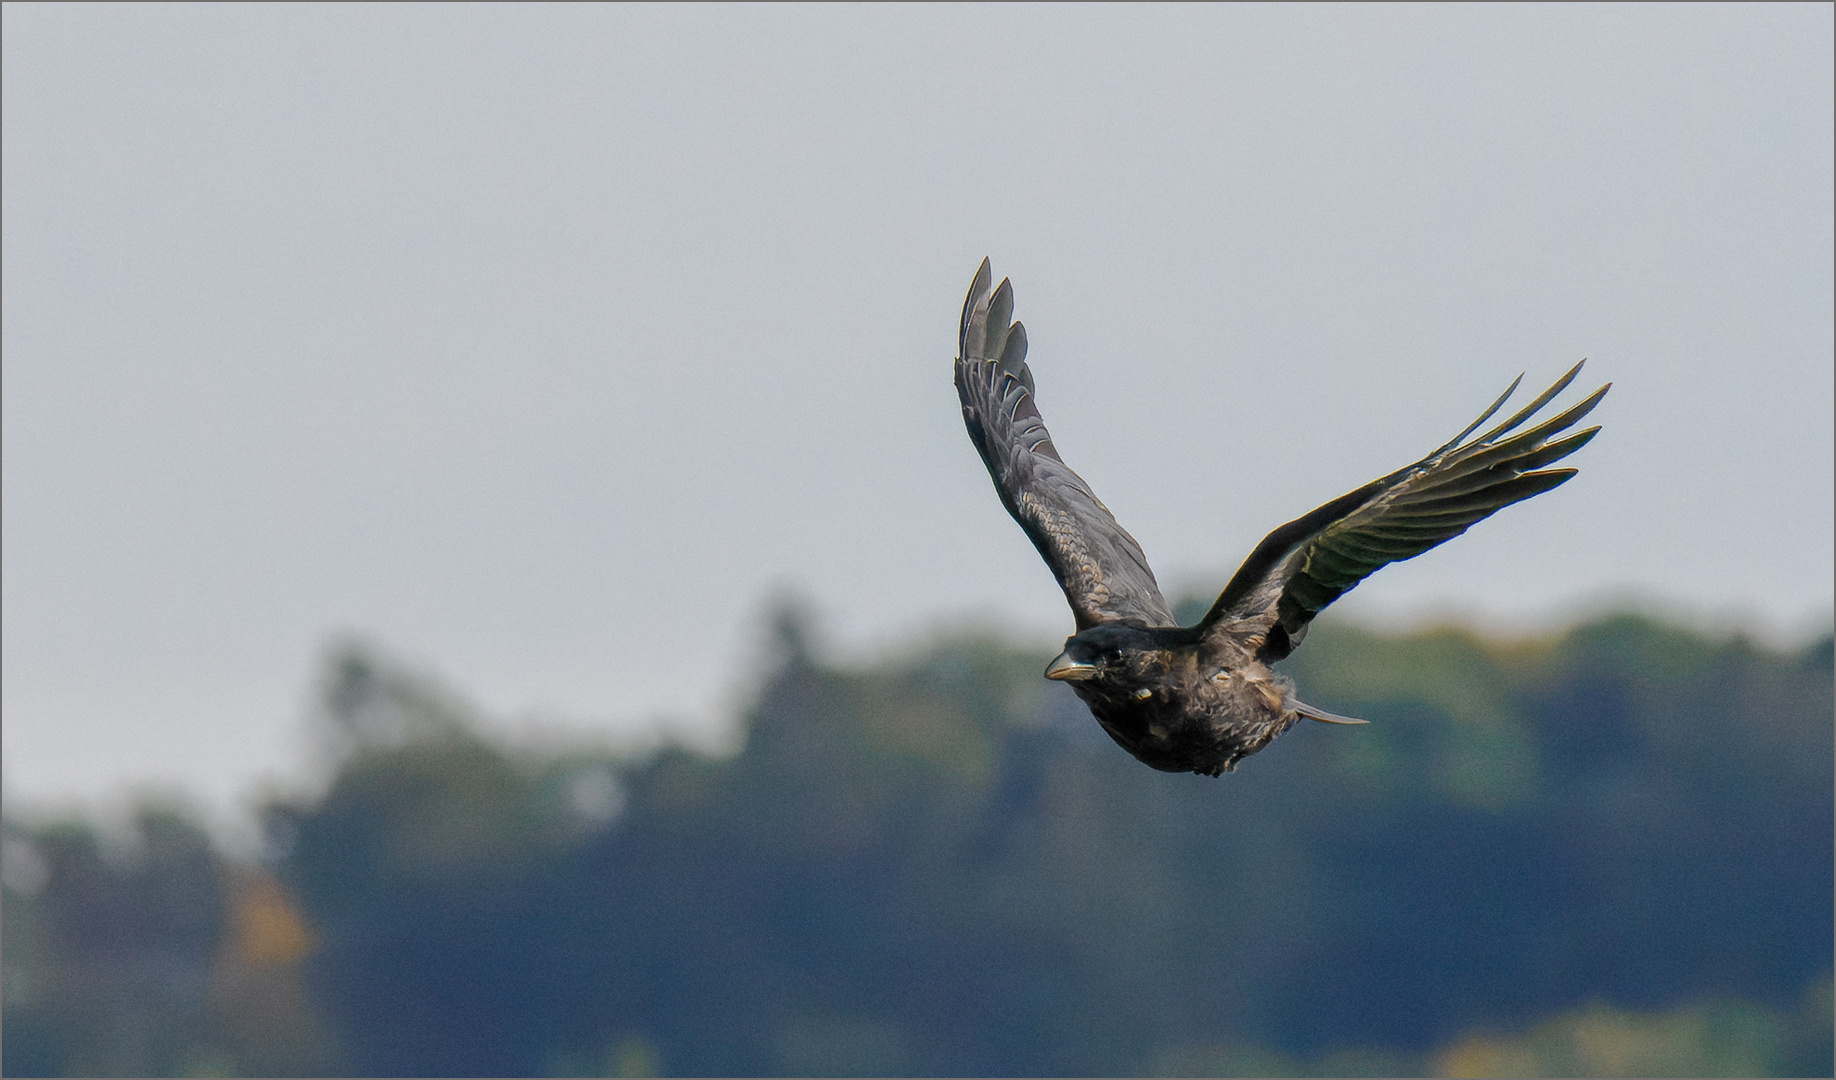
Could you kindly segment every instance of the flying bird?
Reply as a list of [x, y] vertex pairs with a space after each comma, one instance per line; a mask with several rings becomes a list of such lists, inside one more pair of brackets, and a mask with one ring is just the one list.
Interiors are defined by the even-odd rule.
[[1304, 718], [1335, 724], [1365, 724], [1300, 702], [1292, 681], [1270, 669], [1301, 643], [1314, 616], [1377, 569], [1432, 549], [1502, 508], [1560, 486], [1577, 473], [1573, 468], [1546, 468], [1584, 446], [1600, 430], [1595, 426], [1555, 439], [1594, 409], [1611, 385], [1603, 386], [1570, 408], [1521, 432], [1517, 431], [1575, 379], [1581, 363], [1512, 417], [1469, 440], [1516, 390], [1523, 376], [1459, 435], [1419, 461], [1364, 485], [1273, 531], [1248, 556], [1205, 615], [1193, 626], [1181, 627], [1168, 608], [1140, 547], [1054, 447], [1037, 407], [1024, 327], [1013, 321], [1013, 290], [1005, 278], [991, 293], [991, 268], [986, 258], [976, 273], [963, 307], [954, 376], [966, 426], [1006, 508], [1033, 542], [1062, 586], [1078, 628], [1044, 676], [1069, 683], [1115, 742], [1154, 769], [1218, 776]]

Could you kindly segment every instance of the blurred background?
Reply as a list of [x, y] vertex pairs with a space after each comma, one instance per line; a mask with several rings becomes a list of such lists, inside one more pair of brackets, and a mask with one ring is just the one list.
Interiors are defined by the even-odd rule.
[[[100, 7], [4, 8], [0, 703], [4, 708], [4, 1065], [8, 1075], [1019, 1073], [1829, 1074], [1832, 940], [1832, 12], [1827, 6], [1038, 8]], [[962, 292], [983, 255], [1013, 279], [1053, 440], [1143, 544], [1171, 595], [1200, 610], [1265, 531], [1444, 442], [1520, 371], [1542, 384], [1585, 355], [1587, 385], [1615, 381], [1577, 481], [1360, 586], [1286, 665], [1321, 705], [1374, 720], [1366, 729], [1295, 731], [1221, 781], [1151, 773], [1110, 744], [1074, 699], [1038, 675], [1071, 623], [1049, 573], [998, 503], [963, 431], [948, 374]]]

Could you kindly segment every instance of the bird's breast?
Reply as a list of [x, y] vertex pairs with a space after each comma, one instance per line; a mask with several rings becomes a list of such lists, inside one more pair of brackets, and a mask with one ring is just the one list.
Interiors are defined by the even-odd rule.
[[1242, 757], [1258, 749], [1286, 726], [1283, 691], [1265, 670], [1198, 665], [1184, 671], [1169, 671], [1158, 681], [1128, 686], [1106, 686], [1089, 682], [1075, 686], [1106, 733], [1138, 759], [1163, 771], [1191, 771], [1212, 774], [1229, 769]]

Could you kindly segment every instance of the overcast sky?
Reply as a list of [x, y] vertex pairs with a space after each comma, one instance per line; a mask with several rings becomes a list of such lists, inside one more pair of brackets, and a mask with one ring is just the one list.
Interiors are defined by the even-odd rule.
[[1264, 532], [1448, 439], [1520, 371], [1542, 384], [1587, 356], [1586, 387], [1613, 381], [1576, 481], [1366, 583], [1341, 606], [1349, 617], [1393, 626], [1451, 614], [1494, 628], [1535, 628], [1632, 594], [1699, 622], [1801, 635], [1830, 620], [1832, 578], [1832, 7], [996, 7], [4, 7], [4, 781], [9, 804], [47, 804], [160, 784], [224, 807], [302, 769], [312, 683], [327, 640], [355, 633], [447, 679], [498, 715], [577, 731], [715, 730], [749, 688], [767, 598], [788, 590], [811, 599], [837, 649], [877, 655], [939, 627], [984, 623], [1047, 646], [1072, 629], [1062, 595], [995, 495], [962, 429], [949, 374], [961, 297], [984, 254], [1013, 282], [1054, 442], [1144, 546], [1170, 593], [1217, 588]]

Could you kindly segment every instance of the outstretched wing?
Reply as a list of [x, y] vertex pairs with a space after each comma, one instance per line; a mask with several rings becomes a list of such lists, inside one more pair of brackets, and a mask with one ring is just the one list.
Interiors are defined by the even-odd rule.
[[1609, 383], [1564, 412], [1524, 432], [1506, 438], [1566, 387], [1582, 369], [1579, 363], [1537, 399], [1497, 427], [1466, 443], [1466, 438], [1499, 409], [1521, 383], [1521, 375], [1489, 409], [1450, 442], [1417, 463], [1375, 481], [1281, 527], [1264, 539], [1240, 568], [1197, 628], [1202, 632], [1221, 626], [1234, 633], [1263, 636], [1258, 656], [1267, 663], [1285, 657], [1300, 642], [1313, 616], [1379, 568], [1420, 554], [1448, 540], [1502, 508], [1559, 486], [1577, 473], [1573, 468], [1544, 469], [1585, 445], [1599, 429], [1594, 427], [1551, 441], [1591, 411], [1610, 388]]
[[954, 377], [969, 434], [986, 465], [1004, 505], [1029, 536], [1062, 586], [1081, 630], [1098, 624], [1123, 622], [1156, 628], [1176, 625], [1138, 544], [1118, 523], [1085, 482], [1059, 458], [1034, 401], [1032, 374], [1025, 363], [1026, 337], [1022, 324], [1010, 322], [1013, 309], [1012, 287], [1005, 278], [990, 295], [991, 269], [985, 258], [977, 273], [964, 304]]

